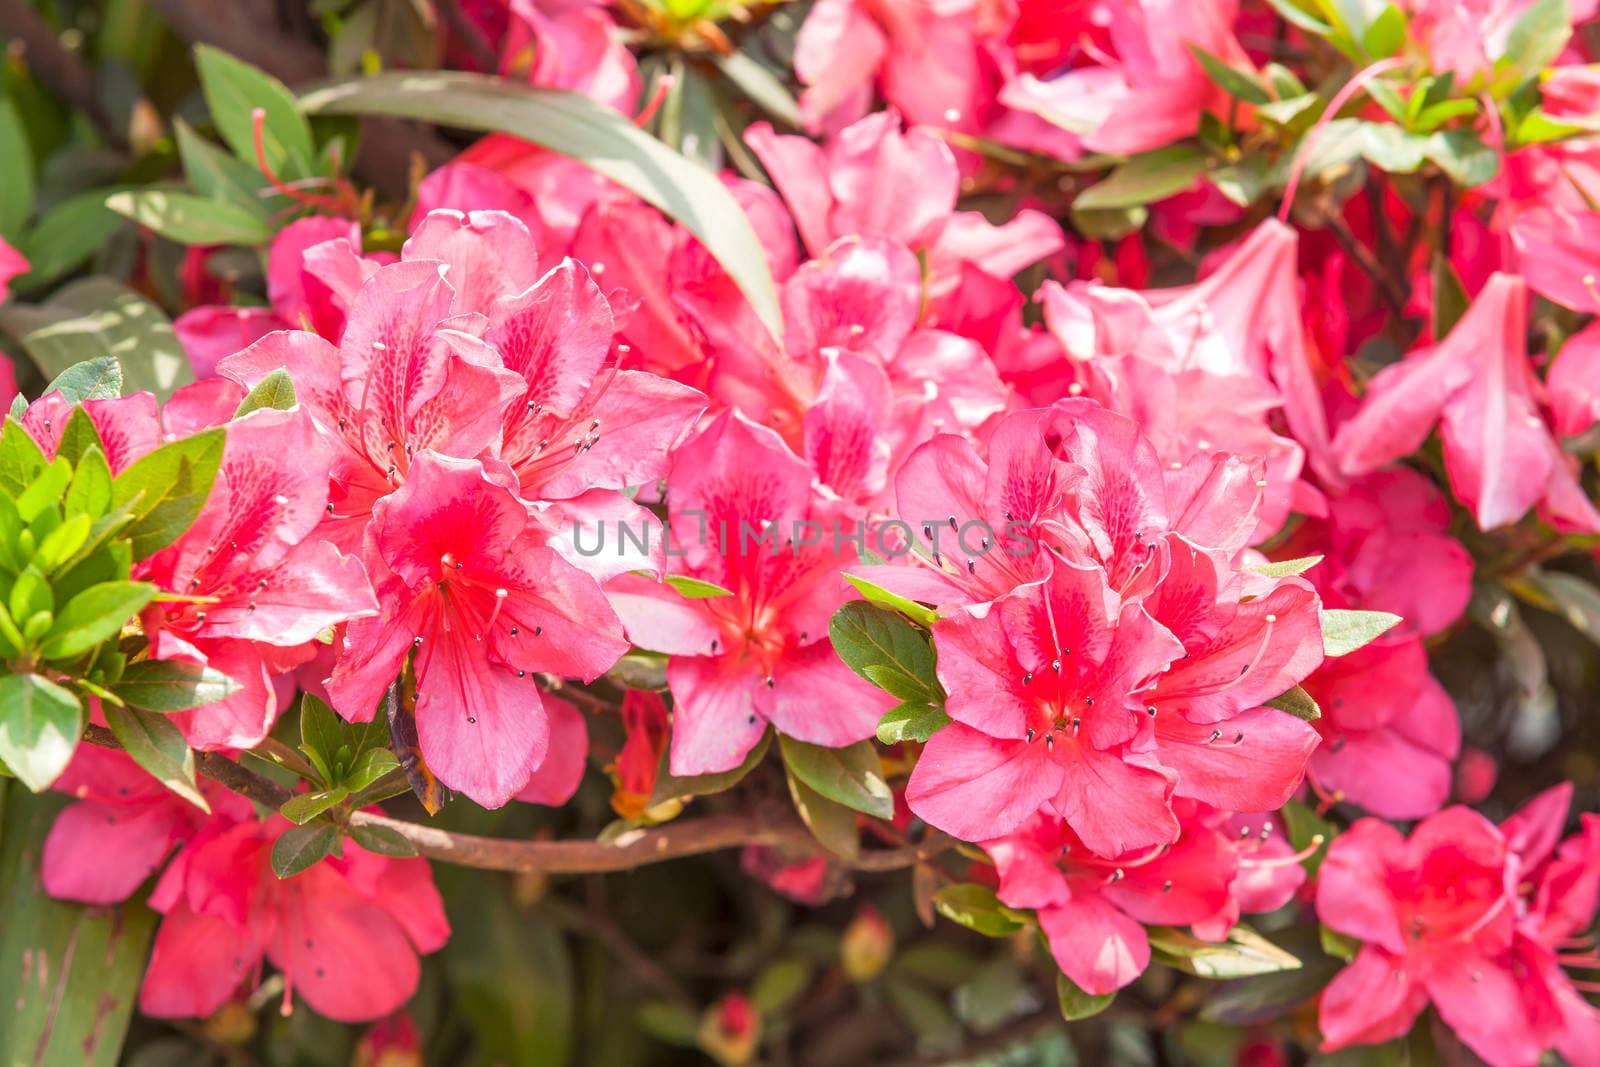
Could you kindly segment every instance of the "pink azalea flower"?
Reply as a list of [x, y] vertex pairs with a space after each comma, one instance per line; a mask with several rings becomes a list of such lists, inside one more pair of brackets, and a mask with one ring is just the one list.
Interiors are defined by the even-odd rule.
[[352, 722], [369, 721], [409, 653], [415, 651], [417, 731], [423, 757], [441, 782], [488, 807], [499, 807], [525, 787], [547, 757], [551, 745], [552, 723], [531, 673], [543, 672], [593, 681], [628, 649], [619, 624], [595, 580], [570, 564], [543, 537], [514, 493], [479, 463], [423, 452], [415, 456], [406, 483], [378, 504], [368, 536], [368, 555], [386, 568], [378, 584], [379, 616], [354, 621], [346, 634], [343, 653], [327, 687], [336, 709]]
[[1078, 136], [1089, 151], [1130, 155], [1192, 136], [1204, 111], [1227, 107], [1228, 96], [1212, 82], [1187, 49], [1192, 43], [1233, 66], [1249, 63], [1231, 28], [1239, 7], [1234, 0], [1209, 0], [1193, 5], [1166, 0], [1142, 0], [1138, 3], [1108, 6], [1104, 17], [1109, 19], [1108, 48], [1090, 51], [1097, 65], [1078, 67], [1046, 80], [1024, 72], [1007, 83], [999, 99], [1008, 106], [1034, 114]]
[[571, 799], [581, 782], [586, 768], [589, 743], [587, 724], [583, 714], [571, 703], [548, 693], [541, 693], [540, 702], [549, 720], [548, 754], [516, 796], [519, 801], [555, 807], [561, 806]]
[[848, 597], [842, 573], [855, 559], [834, 537], [836, 516], [813, 495], [808, 469], [771, 431], [729, 413], [675, 452], [669, 476], [673, 555], [682, 557], [680, 574], [728, 589], [732, 595], [687, 599], [668, 586], [636, 576], [615, 580], [607, 587], [635, 645], [670, 654], [666, 674], [675, 701], [669, 767], [678, 776], [729, 770], [739, 765], [770, 724], [788, 736], [818, 745], [841, 746], [870, 737], [893, 698], [858, 678], [834, 654], [827, 635], [830, 616]]
[[1518, 917], [1513, 951], [1519, 976], [1523, 976], [1522, 1001], [1531, 1022], [1543, 1035], [1542, 1043], [1557, 1050], [1572, 1065], [1591, 1065], [1600, 1057], [1600, 1012], [1584, 996], [1563, 967], [1589, 971], [1598, 964], [1594, 952], [1575, 949], [1592, 924], [1600, 897], [1600, 816], [1584, 812], [1579, 833], [1562, 841], [1560, 835], [1570, 807], [1572, 783], [1563, 783], [1536, 796], [1500, 825], [1512, 854], [1518, 894]]
[[229, 423], [221, 468], [203, 511], [183, 537], [141, 565], [135, 575], [183, 598], [150, 605], [141, 617], [155, 658], [187, 660], [212, 665], [243, 687], [223, 701], [174, 716], [194, 746], [202, 748], [247, 748], [259, 743], [276, 719], [278, 704], [269, 679], [310, 656], [309, 644], [328, 627], [377, 613], [377, 606], [361, 562], [340, 552], [318, 535], [328, 498], [328, 472], [333, 461], [333, 443], [318, 432], [305, 412], [262, 409]]
[[[142, 391], [123, 397], [84, 401], [81, 405], [104, 443], [106, 459], [113, 475], [120, 473], [136, 460], [159, 445], [161, 429], [156, 398], [150, 393]], [[59, 392], [52, 392], [29, 404], [20, 421], [48, 458], [53, 458], [74, 408]]]
[[616, 785], [611, 800], [613, 809], [624, 818], [637, 818], [647, 810], [655, 790], [661, 758], [667, 747], [670, 731], [669, 711], [662, 697], [655, 691], [628, 689], [624, 695], [620, 709], [626, 736], [611, 769]]
[[1448, 534], [1451, 513], [1445, 496], [1427, 478], [1410, 468], [1394, 467], [1361, 477], [1344, 494], [1329, 497], [1327, 518], [1305, 522], [1282, 552], [1290, 558], [1321, 554], [1325, 560], [1307, 572], [1331, 606], [1386, 611], [1401, 615], [1407, 627], [1427, 637], [1443, 631], [1461, 616], [1471, 595], [1473, 560], [1463, 545]]
[[218, 365], [222, 374], [251, 387], [276, 368], [288, 369], [300, 402], [339, 445], [333, 460], [328, 512], [320, 533], [345, 552], [358, 552], [375, 503], [397, 487], [417, 454], [427, 450], [469, 458], [497, 445], [504, 410], [526, 386], [477, 335], [486, 327], [482, 318], [453, 315], [454, 294], [437, 260], [413, 260], [377, 268], [353, 296], [348, 323], [337, 346], [307, 331], [277, 331]]
[[1600, 325], [1592, 323], [1564, 342], [1548, 373], [1547, 384], [1553, 426], [1556, 432], [1565, 436], [1578, 436], [1600, 421]]
[[1043, 814], [1034, 815], [1011, 835], [981, 843], [999, 875], [998, 897], [1007, 906], [1035, 910], [1055, 961], [1069, 979], [1093, 996], [1112, 993], [1136, 979], [1150, 964], [1150, 948], [1144, 925], [1207, 926], [1205, 937], [1221, 940], [1239, 916], [1241, 883], [1260, 873], [1273, 888], [1248, 900], [1254, 911], [1285, 904], [1306, 875], [1292, 854], [1262, 856], [1263, 840], [1257, 835], [1240, 836], [1226, 816], [1192, 803], [1179, 804], [1182, 827], [1174, 843], [1107, 856], [1096, 855], [1066, 823]]
[[260, 822], [241, 799], [242, 811], [218, 811], [174, 859], [152, 893], [149, 904], [164, 915], [139, 997], [140, 1011], [157, 1018], [210, 1016], [267, 959], [284, 974], [286, 1003], [297, 994], [316, 1012], [338, 1021], [369, 1021], [398, 1009], [414, 993], [419, 975], [418, 954], [438, 950], [448, 938], [449, 927], [426, 860], [384, 858], [345, 840], [340, 858], [327, 858], [291, 878], [279, 880], [269, 865], [272, 845], [291, 825], [279, 815]]
[[[80, 744], [66, 770], [52, 787], [75, 798], [53, 821], [40, 859], [43, 888], [53, 898], [92, 904], [115, 904], [127, 899], [152, 874], [161, 867], [176, 846], [190, 838], [205, 822], [205, 815], [192, 804], [173, 793], [124, 753]], [[202, 785], [214, 810], [227, 806], [248, 808], [248, 804], [224, 789]]]
[[1359, 412], [1340, 427], [1332, 445], [1344, 474], [1352, 476], [1372, 471], [1418, 448], [1435, 422], [1440, 425], [1447, 467], [1456, 496], [1471, 507], [1480, 526], [1486, 530], [1517, 521], [1533, 506], [1558, 529], [1600, 532], [1600, 517], [1576, 481], [1571, 459], [1563, 453], [1538, 411], [1538, 387], [1527, 354], [1527, 290], [1522, 278], [1497, 272], [1448, 336], [1438, 344], [1419, 349], [1375, 375]]
[[[808, 261], [782, 287], [786, 334], [781, 351], [756, 323], [728, 325], [717, 305], [693, 307], [693, 317], [707, 338], [713, 362], [708, 391], [730, 407], [778, 432], [792, 449], [809, 460], [817, 479], [842, 500], [867, 506], [882, 502], [889, 487], [889, 474], [909, 450], [941, 428], [949, 432], [977, 426], [1004, 407], [1005, 393], [989, 358], [972, 340], [918, 325], [922, 303], [921, 270], [907, 248], [886, 238], [847, 238], [833, 244], [824, 258]], [[679, 298], [692, 305], [694, 293]]]
[[178, 317], [173, 326], [198, 379], [212, 376], [221, 360], [244, 349], [276, 329], [308, 329], [336, 339], [343, 327], [345, 309], [330, 289], [304, 261], [307, 251], [328, 241], [343, 240], [352, 248], [360, 247], [360, 225], [353, 220], [314, 215], [290, 223], [275, 235], [267, 258], [268, 308], [235, 307], [226, 304], [197, 306]]
[[979, 39], [982, 6], [969, 0], [821, 0], [811, 8], [796, 40], [795, 73], [805, 87], [800, 103], [808, 124], [813, 130], [859, 118], [870, 104], [875, 85], [889, 102], [914, 123], [949, 127], [970, 132], [980, 129], [992, 107], [997, 74]]
[[508, 5], [511, 17], [505, 40], [501, 74], [514, 75], [524, 72], [533, 85], [577, 91], [619, 110], [630, 111], [640, 94], [641, 76], [633, 56], [619, 32], [606, 0], [510, 0]]
[[877, 111], [840, 131], [823, 147], [802, 136], [778, 136], [767, 123], [753, 124], [744, 137], [781, 190], [807, 249], [813, 257], [821, 257], [833, 241], [844, 236], [880, 236], [895, 240], [916, 251], [927, 250], [931, 269], [930, 289], [942, 296], [959, 282], [965, 263], [1002, 280], [1064, 247], [1060, 228], [1042, 213], [1025, 208], [1003, 226], [991, 225], [980, 213], [955, 211], [961, 173], [955, 156], [944, 140], [921, 126], [902, 132], [897, 114]]
[[1600, 819], [1586, 814], [1580, 835], [1559, 841], [1570, 800], [1569, 784], [1542, 793], [1498, 828], [1470, 809], [1454, 806], [1422, 821], [1408, 838], [1378, 820], [1362, 819], [1334, 841], [1320, 869], [1316, 902], [1323, 923], [1363, 943], [1353, 963], [1338, 975], [1322, 995], [1319, 1018], [1327, 1050], [1382, 1041], [1404, 1034], [1429, 1002], [1462, 1041], [1493, 1067], [1531, 1067], [1552, 1047], [1578, 1063], [1593, 1063], [1600, 1012], [1584, 1000], [1562, 966], [1593, 967], [1591, 956], [1566, 954], [1574, 936], [1592, 923], [1600, 887]]
[[1303, 685], [1318, 703], [1323, 717], [1312, 724], [1324, 740], [1313, 756], [1308, 774], [1325, 794], [1345, 799], [1384, 819], [1416, 819], [1437, 811], [1450, 797], [1453, 763], [1460, 750], [1460, 724], [1453, 701], [1428, 670], [1427, 656], [1419, 638], [1410, 636], [1395, 640], [1381, 640], [1341, 658], [1327, 660]]

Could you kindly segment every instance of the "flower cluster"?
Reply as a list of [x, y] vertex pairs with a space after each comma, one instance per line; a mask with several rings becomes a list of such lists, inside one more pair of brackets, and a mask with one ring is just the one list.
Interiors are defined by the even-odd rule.
[[[219, 52], [198, 53], [199, 85], [231, 155], [176, 125], [190, 193], [116, 190], [105, 203], [143, 226], [136, 287], [180, 305], [181, 383], [143, 367], [114, 327], [83, 314], [81, 289], [25, 306], [63, 276], [48, 219], [0, 252], [0, 326], [50, 377], [0, 359], [0, 393], [17, 397], [0, 439], [0, 756], [26, 786], [69, 794], [41, 849], [48, 894], [103, 907], [146, 896], [161, 918], [138, 1004], [151, 1017], [212, 1017], [276, 967], [285, 999], [346, 1022], [400, 1011], [451, 929], [426, 856], [524, 872], [603, 870], [739, 846], [743, 873], [803, 906], [851, 892], [850, 867], [912, 867], [915, 903], [989, 934], [1042, 936], [1069, 1017], [1103, 1006], [1158, 962], [1212, 978], [1327, 964], [1316, 1015], [1322, 1052], [1403, 1039], [1427, 1008], [1491, 1067], [1596, 1061], [1600, 1014], [1587, 1000], [1600, 876], [1600, 818], [1571, 809], [1595, 784], [1590, 764], [1532, 770], [1574, 718], [1556, 695], [1595, 660], [1540, 651], [1547, 631], [1599, 643], [1600, 182], [1592, 4], [1513, 0], [1491, 10], [1407, 0], [1373, 11], [1330, 2], [817, 0], [789, 30], [784, 70], [759, 70], [760, 22], [743, 6], [522, 0], [451, 5], [433, 47], [464, 74], [379, 76], [395, 100], [362, 105], [362, 79], [302, 98]], [[386, 202], [356, 190], [316, 114], [377, 111], [484, 129], [498, 93], [520, 119], [464, 148]], [[561, 807], [603, 773], [617, 821], [574, 842], [464, 838], [386, 800]], [[733, 1064], [789, 1031], [762, 1023], [768, 999], [722, 989], [689, 1040]], [[840, 942], [850, 983], [897, 982], [891, 922], [868, 901]], [[1439, 668], [1450, 653], [1492, 661], [1480, 686]], [[256, 248], [261, 274], [222, 278], [231, 243]], [[70, 369], [56, 352], [63, 333], [105, 341]], [[372, 1038], [419, 1044], [401, 1015]], [[1274, 1057], [1293, 1033], [1253, 1030]], [[658, 140], [724, 169], [687, 165]]]

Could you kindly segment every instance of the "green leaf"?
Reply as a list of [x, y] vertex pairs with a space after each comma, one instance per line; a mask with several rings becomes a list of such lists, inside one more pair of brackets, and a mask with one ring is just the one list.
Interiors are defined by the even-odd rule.
[[321, 821], [291, 828], [275, 841], [271, 854], [271, 865], [279, 879], [286, 879], [307, 870], [332, 852], [340, 841], [339, 830], [329, 822]]
[[811, 982], [815, 969], [809, 961], [796, 955], [773, 961], [758, 974], [751, 987], [750, 998], [752, 1005], [764, 1016], [768, 1017], [784, 1011], [803, 994]]
[[1264, 1024], [1286, 1017], [1296, 1008], [1320, 992], [1340, 969], [1340, 962], [1324, 953], [1320, 948], [1317, 928], [1305, 925], [1290, 928], [1276, 935], [1284, 947], [1302, 961], [1302, 967], [1296, 970], [1230, 980], [1214, 989], [1199, 1012], [1206, 1021], [1242, 1026]]
[[1286, 21], [1304, 31], [1318, 37], [1328, 37], [1335, 32], [1333, 26], [1309, 13], [1292, 0], [1267, 0], [1268, 4]]
[[94, 585], [74, 596], [58, 614], [40, 652], [45, 660], [64, 660], [76, 658], [114, 636], [149, 603], [157, 591], [156, 587], [148, 583], [125, 581], [110, 581]]
[[1353, 961], [1361, 948], [1362, 942], [1355, 938], [1335, 930], [1325, 924], [1319, 924], [1319, 941], [1321, 949], [1327, 956], [1348, 962]]
[[1093, 995], [1086, 992], [1063, 973], [1058, 975], [1057, 982], [1058, 1002], [1062, 1016], [1068, 1022], [1076, 1021], [1094, 1016], [1105, 1010], [1116, 999], [1116, 993]]
[[782, 338], [782, 315], [760, 241], [729, 191], [713, 173], [677, 155], [615, 111], [578, 94], [517, 84], [508, 80], [459, 72], [392, 72], [332, 84], [304, 95], [300, 102], [308, 114], [383, 114], [475, 130], [507, 133], [583, 162], [683, 223], [730, 273], [772, 335]]
[[5, 1024], [0, 1026], [0, 1063], [11, 1065], [71, 1065], [75, 1067], [113, 1067], [121, 1061], [122, 1045], [144, 975], [157, 914], [141, 902], [91, 907], [53, 900], [39, 888], [39, 858], [57, 815], [71, 799], [54, 793], [33, 797], [10, 783], [0, 782], [4, 802], [0, 830], [0, 1002], [6, 1006]]
[[902, 613], [921, 626], [930, 628], [939, 618], [937, 611], [886, 589], [863, 577], [847, 573], [844, 576], [868, 602]]
[[1252, 105], [1262, 105], [1270, 102], [1273, 98], [1261, 85], [1255, 72], [1244, 72], [1230, 66], [1220, 58], [1192, 43], [1187, 43], [1188, 49], [1213, 82], [1230, 95]]
[[226, 432], [215, 427], [165, 445], [143, 456], [114, 479], [114, 506], [129, 506], [133, 519], [123, 534], [131, 541], [135, 559], [146, 558], [175, 541], [193, 524], [203, 507], [221, 464]]
[[942, 707], [907, 702], [899, 705], [884, 714], [877, 727], [876, 736], [882, 744], [891, 745], [904, 741], [926, 742], [933, 734], [952, 721]]
[[130, 757], [171, 791], [204, 811], [210, 810], [199, 789], [195, 774], [194, 756], [179, 728], [163, 715], [134, 708], [120, 708], [106, 702], [102, 707], [107, 723]]
[[27, 135], [14, 103], [10, 98], [0, 95], [0, 236], [13, 245], [21, 243], [23, 228], [33, 209], [35, 189], [33, 170], [33, 155]]
[[344, 778], [342, 784], [352, 792], [360, 792], [390, 773], [400, 768], [399, 761], [390, 750], [383, 748], [370, 748], [360, 753]]
[[727, 790], [740, 781], [764, 758], [770, 746], [773, 732], [769, 729], [747, 755], [740, 765], [731, 771], [700, 775], [678, 777], [670, 774], [670, 753], [666, 749], [662, 752], [652, 793], [647, 806], [652, 807], [672, 799], [713, 794]]
[[1075, 211], [1098, 211], [1138, 207], [1162, 200], [1187, 190], [1208, 167], [1208, 156], [1198, 148], [1180, 143], [1136, 155], [1114, 169], [1107, 178], [1086, 190], [1075, 199], [1072, 206]]
[[66, 767], [77, 745], [82, 730], [83, 712], [78, 698], [66, 688], [36, 674], [0, 675], [0, 760], [34, 793], [49, 787]]
[[1430, 136], [1427, 148], [1427, 158], [1434, 163], [1457, 184], [1465, 188], [1473, 188], [1488, 182], [1498, 174], [1500, 165], [1500, 154], [1485, 143], [1475, 132], [1465, 129], [1453, 129], [1434, 133]]
[[1374, 59], [1386, 58], [1395, 54], [1405, 45], [1407, 22], [1404, 12], [1394, 3], [1389, 3], [1370, 23], [1362, 35], [1362, 48]]
[[121, 678], [112, 688], [113, 692], [130, 706], [156, 712], [171, 713], [189, 710], [222, 700], [239, 690], [241, 684], [216, 669], [198, 664], [175, 660], [144, 660], [126, 667]]
[[1301, 965], [1299, 959], [1242, 924], [1233, 927], [1225, 941], [1218, 943], [1204, 941], [1183, 930], [1170, 927], [1150, 927], [1149, 932], [1153, 958], [1185, 972], [1204, 978], [1233, 978], [1298, 969]]
[[266, 202], [260, 194], [268, 184], [255, 165], [223, 152], [196, 134], [180, 117], [174, 121], [177, 146], [188, 183], [200, 195], [214, 201], [224, 202], [252, 213], [264, 220], [271, 216]]
[[108, 208], [172, 241], [189, 246], [229, 245], [262, 246], [271, 240], [273, 232], [263, 217], [225, 201], [207, 199], [196, 195], [157, 189], [117, 192], [106, 199]]
[[263, 126], [263, 151], [267, 164], [282, 179], [308, 176], [315, 153], [310, 126], [297, 108], [295, 97], [282, 83], [264, 72], [216, 48], [202, 45], [195, 47], [195, 61], [205, 99], [216, 127], [224, 140], [241, 160], [254, 161], [256, 157], [253, 113], [258, 107], [265, 112]]
[[1001, 904], [992, 889], [978, 884], [961, 883], [942, 887], [934, 895], [935, 906], [939, 913], [961, 925], [989, 937], [1007, 937], [1024, 928], [1016, 913]]
[[1420, 168], [1427, 157], [1431, 144], [1428, 138], [1388, 123], [1368, 122], [1360, 126], [1360, 151], [1366, 160], [1387, 173], [1396, 174], [1413, 173]]
[[825, 796], [810, 787], [790, 768], [786, 768], [786, 778], [792, 801], [798, 814], [820, 843], [833, 853], [847, 860], [853, 860], [859, 855], [860, 845], [856, 814], [852, 809]]
[[111, 278], [92, 277], [75, 281], [55, 293], [46, 304], [24, 307], [10, 304], [0, 309], [0, 325], [17, 336], [27, 353], [45, 375], [58, 375], [86, 360], [114, 358], [121, 362], [122, 386], [129, 390], [148, 390], [164, 401], [175, 389], [194, 380], [192, 368], [165, 313], [142, 296]]
[[1254, 565], [1247, 565], [1245, 569], [1257, 574], [1269, 577], [1288, 577], [1302, 574], [1314, 567], [1325, 558], [1321, 554], [1281, 561], [1277, 561]]
[[1547, 605], [1591, 641], [1600, 646], [1600, 589], [1578, 576], [1561, 572], [1536, 569], [1528, 576], [1528, 582], [1549, 601]]
[[313, 791], [296, 795], [281, 806], [279, 812], [287, 819], [297, 825], [308, 823], [343, 801], [349, 796], [349, 790], [342, 788]]
[[876, 750], [869, 740], [842, 748], [831, 748], [805, 743], [780, 734], [779, 743], [786, 766], [805, 784], [826, 798], [872, 816], [886, 819], [892, 817], [894, 809], [892, 793], [884, 779]]
[[336, 758], [345, 741], [339, 718], [327, 704], [313, 694], [302, 693], [300, 713], [301, 749], [312, 760], [329, 784], [334, 780]]
[[121, 218], [104, 206], [105, 197], [115, 189], [97, 189], [76, 195], [58, 204], [45, 214], [17, 247], [31, 265], [28, 273], [12, 280], [12, 291], [26, 293], [47, 286], [77, 268], [103, 247], [122, 222]]
[[903, 1023], [915, 1037], [917, 1053], [928, 1058], [938, 1057], [938, 1062], [946, 1062], [948, 1055], [960, 1049], [963, 1039], [963, 1031], [944, 1000], [910, 983], [898, 980], [888, 980], [883, 985], [890, 1004]]
[[279, 369], [271, 372], [259, 382], [241, 402], [233, 416], [238, 418], [259, 409], [291, 410], [297, 402], [295, 388], [286, 370]]
[[1465, 313], [1470, 303], [1470, 299], [1461, 280], [1446, 256], [1435, 253], [1431, 267], [1432, 289], [1432, 335], [1435, 340], [1444, 338]]
[[1568, 0], [1537, 0], [1518, 17], [1509, 30], [1502, 58], [1525, 76], [1533, 76], [1544, 70], [1561, 54], [1572, 34], [1572, 25]]
[[779, 78], [767, 67], [740, 50], [725, 56], [711, 52], [712, 62], [728, 81], [767, 114], [794, 129], [803, 128], [804, 121], [794, 96]]
[[122, 395], [123, 373], [121, 365], [115, 357], [105, 356], [84, 361], [68, 367], [46, 386], [41, 396], [58, 391], [68, 403], [76, 404], [89, 400], [118, 398]]
[[387, 826], [357, 822], [350, 827], [350, 837], [356, 844], [370, 852], [385, 856], [397, 858], [409, 858], [418, 855], [416, 847], [405, 837], [397, 831]]
[[698, 599], [732, 596], [732, 591], [710, 582], [685, 576], [669, 575], [662, 580], [685, 598]]
[[1306, 721], [1315, 721], [1321, 718], [1320, 708], [1313, 697], [1300, 686], [1296, 686], [1284, 694], [1266, 701], [1264, 705], [1284, 711]]
[[830, 619], [829, 634], [836, 654], [858, 675], [902, 700], [942, 705], [945, 694], [937, 678], [935, 655], [927, 635], [898, 614], [864, 601], [852, 601], [841, 606]]
[[1325, 654], [1334, 657], [1346, 655], [1366, 645], [1402, 621], [1400, 616], [1385, 612], [1338, 609], [1323, 609], [1321, 615]]

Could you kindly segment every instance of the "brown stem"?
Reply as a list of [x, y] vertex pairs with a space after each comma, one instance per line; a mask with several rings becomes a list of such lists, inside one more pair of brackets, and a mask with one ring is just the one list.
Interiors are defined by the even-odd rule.
[[1377, 260], [1371, 251], [1357, 239], [1343, 219], [1334, 215], [1329, 215], [1326, 220], [1329, 230], [1341, 246], [1352, 258], [1359, 268], [1373, 280], [1385, 302], [1397, 318], [1404, 318], [1407, 295], [1402, 284], [1390, 275]]
[[[613, 841], [546, 841], [501, 839], [454, 832], [369, 812], [351, 813], [349, 826], [380, 826], [403, 836], [423, 857], [473, 868], [521, 872], [578, 873], [621, 871], [659, 862], [756, 844], [780, 846], [800, 852], [823, 853], [822, 846], [790, 812], [774, 808], [732, 813], [719, 813], [627, 833]], [[197, 772], [252, 800], [276, 810], [296, 793], [253, 772], [220, 754], [196, 752]], [[861, 852], [854, 861], [831, 856], [836, 861], [860, 871], [888, 871], [906, 868], [943, 850], [944, 838], [919, 846]], [[83, 740], [102, 748], [123, 748], [110, 730], [90, 723]]]

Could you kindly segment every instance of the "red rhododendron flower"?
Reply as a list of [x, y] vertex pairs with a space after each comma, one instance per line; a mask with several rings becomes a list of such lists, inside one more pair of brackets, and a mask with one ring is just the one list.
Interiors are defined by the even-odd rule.
[[291, 826], [282, 816], [259, 821], [242, 798], [230, 797], [174, 859], [150, 896], [150, 905], [164, 915], [140, 994], [140, 1011], [155, 1017], [205, 1016], [213, 1013], [266, 958], [283, 973], [285, 1001], [297, 994], [318, 1013], [342, 1021], [374, 1020], [399, 1008], [414, 993], [419, 975], [418, 954], [432, 952], [446, 943], [449, 927], [426, 860], [384, 858], [346, 840], [341, 858], [326, 858], [300, 874], [281, 880], [270, 868], [271, 845]]
[[567, 562], [538, 531], [520, 500], [477, 461], [451, 459], [426, 452], [416, 456], [405, 484], [378, 504], [368, 537], [369, 555], [385, 567], [377, 584], [379, 615], [352, 623], [328, 688], [336, 709], [352, 722], [370, 721], [385, 690], [415, 649], [417, 733], [423, 756], [440, 781], [488, 807], [499, 807], [524, 787], [548, 756], [552, 727], [531, 672], [545, 672], [593, 681], [627, 650], [619, 623], [594, 579]]
[[729, 590], [731, 595], [685, 598], [669, 586], [638, 577], [621, 579], [608, 586], [635, 645], [670, 654], [666, 674], [674, 699], [670, 765], [674, 775], [710, 773], [737, 767], [771, 723], [782, 733], [818, 745], [841, 746], [868, 738], [893, 700], [852, 673], [832, 652], [827, 623], [848, 589], [841, 574], [854, 558], [835, 541], [837, 515], [813, 495], [806, 466], [770, 431], [730, 414], [676, 451], [671, 472], [671, 531], [679, 574]]

